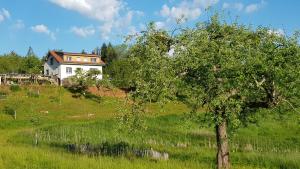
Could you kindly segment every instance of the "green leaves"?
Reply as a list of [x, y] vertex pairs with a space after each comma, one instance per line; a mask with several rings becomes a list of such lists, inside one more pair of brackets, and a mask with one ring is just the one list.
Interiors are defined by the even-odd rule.
[[[224, 120], [230, 121], [233, 128], [236, 128], [246, 121], [248, 114], [251, 119], [253, 113], [260, 109], [277, 107], [281, 105], [287, 105], [284, 100], [288, 100], [294, 106], [295, 100], [299, 100], [300, 78], [300, 48], [296, 36], [292, 37], [279, 36], [273, 33], [267, 28], [258, 28], [255, 30], [236, 23], [228, 24], [229, 23], [219, 21], [218, 16], [213, 16], [209, 22], [201, 23], [195, 28], [183, 30], [174, 37], [171, 37], [165, 30], [156, 30], [154, 26], [150, 24], [147, 30], [135, 39], [135, 43], [130, 50], [130, 57], [134, 72], [133, 85], [136, 89], [132, 94], [133, 98], [143, 102], [161, 101], [165, 101], [169, 99], [177, 99], [189, 105], [193, 111], [204, 105], [208, 108], [210, 118], [214, 124], [218, 124]], [[171, 57], [167, 53], [172, 49], [176, 50]]]

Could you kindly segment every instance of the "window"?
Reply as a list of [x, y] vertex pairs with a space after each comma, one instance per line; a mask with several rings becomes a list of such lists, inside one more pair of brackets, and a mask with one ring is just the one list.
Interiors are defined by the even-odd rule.
[[81, 61], [81, 58], [79, 57], [77, 57], [77, 61]]
[[96, 62], [96, 58], [91, 58], [91, 62], [95, 63]]
[[84, 58], [84, 62], [88, 62], [88, 59], [86, 58]]
[[67, 57], [67, 61], [72, 61], [72, 57]]
[[50, 59], [50, 65], [53, 65], [54, 60], [53, 57]]
[[49, 70], [47, 68], [46, 73], [46, 75], [49, 75]]
[[72, 67], [66, 67], [66, 73], [68, 74], [72, 74]]

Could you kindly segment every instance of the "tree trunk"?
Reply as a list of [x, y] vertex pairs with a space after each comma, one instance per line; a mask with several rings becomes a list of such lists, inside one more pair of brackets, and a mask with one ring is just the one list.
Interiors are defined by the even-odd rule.
[[229, 155], [229, 148], [227, 132], [227, 122], [225, 118], [220, 124], [216, 126], [216, 130], [217, 148], [217, 168], [220, 169], [228, 169], [230, 168]]

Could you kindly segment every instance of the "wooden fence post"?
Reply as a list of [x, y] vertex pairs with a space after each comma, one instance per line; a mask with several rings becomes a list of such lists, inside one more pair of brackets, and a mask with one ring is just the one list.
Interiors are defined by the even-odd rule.
[[14, 111], [14, 118], [16, 121], [17, 117], [17, 113], [15, 109]]

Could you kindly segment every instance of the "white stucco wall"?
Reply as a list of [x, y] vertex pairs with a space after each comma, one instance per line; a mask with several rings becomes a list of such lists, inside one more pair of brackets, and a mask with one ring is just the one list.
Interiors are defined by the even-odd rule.
[[[44, 75], [49, 76], [59, 76], [59, 69], [60, 65], [54, 58], [53, 61], [53, 65], [50, 64], [50, 58], [52, 57], [49, 57], [48, 61], [44, 63]], [[47, 70], [49, 70], [49, 75], [45, 74], [47, 73]]]
[[[102, 66], [98, 66], [86, 65], [68, 65], [62, 64], [61, 66], [60, 64], [59, 70], [60, 68], [59, 75], [60, 79], [62, 79], [62, 80], [68, 77], [75, 75], [75, 72], [77, 68], [81, 68], [84, 71], [88, 71], [92, 68], [93, 69], [97, 69], [101, 71], [102, 73]], [[71, 67], [72, 69], [72, 74], [67, 73], [66, 71], [67, 67]], [[99, 74], [98, 79], [102, 79], [102, 75], [100, 75]]]

